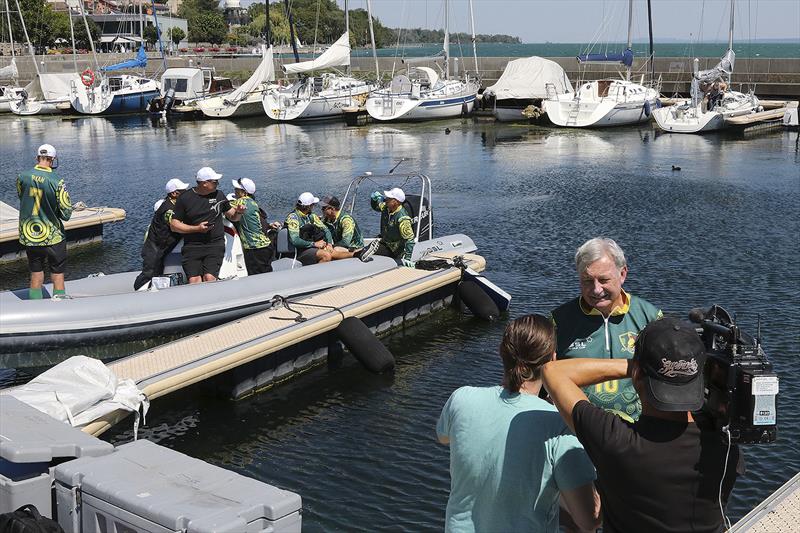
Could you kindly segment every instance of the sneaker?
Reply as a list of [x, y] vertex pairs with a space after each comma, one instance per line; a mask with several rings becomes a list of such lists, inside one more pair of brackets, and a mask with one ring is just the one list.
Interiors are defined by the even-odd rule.
[[357, 253], [357, 257], [363, 262], [367, 262], [372, 260], [372, 256], [376, 253], [380, 245], [380, 239], [375, 239]]
[[66, 300], [70, 300], [74, 298], [73, 297], [67, 294], [55, 294], [51, 296], [51, 300], [56, 301]]

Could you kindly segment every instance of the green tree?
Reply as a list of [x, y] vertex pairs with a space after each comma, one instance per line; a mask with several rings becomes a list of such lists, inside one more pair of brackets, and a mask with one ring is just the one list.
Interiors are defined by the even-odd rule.
[[146, 42], [150, 44], [151, 46], [155, 44], [158, 40], [158, 33], [156, 27], [153, 25], [147, 25], [143, 31], [143, 36]]
[[[73, 21], [75, 41], [75, 47], [80, 48], [87, 49], [91, 48], [90, 40], [95, 43], [99, 41], [101, 33], [99, 26], [93, 20], [89, 19], [86, 21], [89, 28], [89, 36], [87, 36], [86, 28], [81, 17], [73, 16]], [[54, 40], [62, 39], [70, 43], [71, 48], [71, 37], [69, 15], [63, 12], [53, 13], [51, 27], [51, 38]]]
[[176, 46], [186, 37], [186, 33], [182, 29], [178, 27], [172, 27], [169, 31], [169, 38]]
[[203, 12], [189, 20], [189, 39], [194, 42], [208, 42], [212, 44], [221, 44], [225, 39], [227, 35], [227, 26], [221, 13], [217, 12]]
[[[270, 26], [272, 43], [288, 43], [290, 39], [290, 34], [288, 20], [284, 11], [280, 5], [273, 4], [270, 9]], [[250, 35], [256, 38], [260, 38], [265, 34], [266, 14], [262, 13], [253, 18], [252, 22], [247, 26], [247, 30]]]
[[[56, 34], [59, 24], [59, 19], [49, 3], [45, 0], [19, 0], [20, 8], [25, 21], [30, 39], [34, 47], [39, 48], [53, 45], [55, 40], [59, 38]], [[19, 17], [13, 17], [11, 22], [15, 41], [25, 43], [24, 33]], [[66, 20], [68, 29], [69, 20], [65, 15], [62, 21]]]

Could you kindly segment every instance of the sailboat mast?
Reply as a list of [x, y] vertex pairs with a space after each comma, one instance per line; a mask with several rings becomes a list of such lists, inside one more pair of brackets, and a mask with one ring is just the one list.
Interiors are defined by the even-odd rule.
[[449, 8], [447, 0], [444, 1], [444, 6], [445, 31], [443, 48], [444, 52], [444, 61], [445, 79], [449, 80], [449, 56], [450, 58], [449, 49]]
[[[349, 15], [348, 0], [344, 0], [345, 22], [345, 32], [348, 37], [348, 47], [350, 43], [349, 24]], [[351, 66], [349, 62], [346, 69], [346, 72], [349, 76], [351, 72]]]
[[265, 40], [269, 48], [272, 45], [271, 38], [271, 27], [269, 9], [269, 1], [265, 2], [266, 15], [265, 34]]
[[473, 52], [474, 57], [475, 67], [476, 76], [478, 76], [479, 71], [477, 55], [476, 44], [476, 39], [474, 19], [473, 5], [473, 1], [471, 0], [469, 1], [470, 19], [471, 33]]
[[651, 70], [651, 83], [654, 83], [655, 79], [654, 51], [653, 41], [652, 18], [651, 0], [647, 0], [648, 18], [649, 45], [649, 54]]
[[10, 10], [8, 0], [3, 1], [5, 4], [9, 34], [10, 42], [11, 46], [11, 50], [12, 60], [15, 56], [14, 41], [13, 36], [13, 32], [10, 15]]
[[730, 26], [729, 31], [728, 50], [732, 50], [733, 45], [734, 23], [734, 0], [731, 0], [730, 7]]
[[76, 45], [74, 31], [74, 25], [72, 15], [72, 9], [68, 2], [67, 5], [71, 39], [73, 64], [75, 71], [78, 72], [77, 59]]
[[79, 8], [84, 24], [85, 29], [92, 53], [95, 65], [96, 70], [99, 71], [100, 69], [99, 63], [98, 61], [94, 44], [84, 9], [82, 0], [78, 0], [78, 4]]
[[372, 49], [376, 72], [376, 79], [380, 80], [379, 64], [378, 63], [374, 33], [372, 15], [371, 4], [371, 0], [367, 0], [368, 17], [369, 27]]
[[[629, 0], [628, 28], [627, 41], [627, 50], [632, 50], [632, 40], [633, 18], [633, 0]], [[631, 66], [626, 67], [626, 80], [630, 82], [631, 74]]]
[[[144, 25], [143, 2], [143, 0], [139, 0], [139, 29], [140, 43], [140, 47], [144, 47], [144, 36], [143, 31]], [[146, 72], [146, 67], [142, 65], [142, 77], [144, 77]], [[170, 33], [170, 40], [172, 36]]]
[[292, 13], [289, 4], [289, 0], [284, 0], [287, 17], [289, 22], [291, 43], [295, 60], [295, 62], [299, 62], [299, 56], [297, 47], [296, 42], [293, 19]]
[[18, 14], [19, 15], [25, 38], [27, 44], [32, 58], [37, 75], [37, 78], [40, 74], [40, 70], [36, 57], [34, 48], [31, 43], [22, 12], [20, 7], [19, 0], [15, 0], [16, 5]]

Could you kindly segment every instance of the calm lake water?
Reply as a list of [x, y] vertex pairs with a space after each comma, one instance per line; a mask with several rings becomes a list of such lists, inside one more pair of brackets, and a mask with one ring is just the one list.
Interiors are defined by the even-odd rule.
[[[125, 208], [127, 221], [107, 227], [104, 244], [72, 252], [67, 277], [137, 269], [143, 232], [168, 177], [192, 178], [197, 168], [208, 164], [226, 175], [221, 188], [231, 191], [229, 178], [252, 177], [258, 185], [257, 198], [275, 219], [284, 216], [300, 191], [343, 194], [352, 176], [363, 171], [386, 172], [400, 157], [409, 159], [397, 171], [422, 171], [433, 178], [437, 234], [461, 232], [471, 235], [488, 261], [487, 276], [514, 296], [510, 318], [531, 312], [546, 312], [578, 291], [572, 260], [575, 248], [592, 235], [611, 235], [626, 249], [631, 267], [626, 289], [661, 306], [669, 314], [684, 316], [691, 307], [719, 304], [736, 313], [741, 327], [753, 333], [760, 315], [764, 345], [781, 378], [778, 443], [745, 448], [749, 473], [737, 483], [729, 510], [734, 519], [741, 516], [800, 469], [800, 383], [799, 272], [797, 268], [800, 227], [800, 156], [797, 133], [776, 132], [753, 137], [656, 135], [650, 126], [597, 131], [572, 131], [460, 121], [347, 128], [342, 125], [267, 125], [259, 120], [154, 124], [147, 118], [24, 119], [1, 117], [0, 165], [6, 176], [0, 199], [15, 205], [14, 172], [32, 165], [34, 149], [44, 141], [54, 144], [74, 201]], [[447, 449], [434, 443], [434, 425], [447, 396], [458, 386], [498, 384], [502, 370], [496, 349], [505, 322], [487, 324], [447, 310], [384, 340], [398, 360], [393, 377], [374, 377], [351, 361], [335, 371], [320, 367], [287, 384], [237, 403], [205, 396], [196, 388], [154, 402], [141, 435], [160, 444], [302, 494], [306, 531], [438, 530], [442, 527], [449, 482]], [[0, 267], [2, 288], [26, 284], [26, 267], [19, 263]], [[132, 438], [126, 422], [106, 436], [116, 444]], [[362, 221], [374, 229], [375, 219]]]

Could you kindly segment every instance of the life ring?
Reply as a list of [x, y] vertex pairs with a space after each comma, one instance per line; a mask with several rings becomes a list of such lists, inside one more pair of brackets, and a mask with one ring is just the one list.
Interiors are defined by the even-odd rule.
[[81, 81], [86, 87], [92, 86], [95, 80], [95, 75], [92, 70], [87, 68], [87, 69], [83, 71], [80, 75]]

